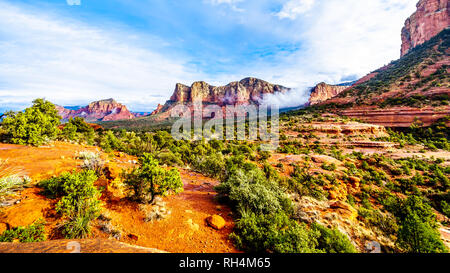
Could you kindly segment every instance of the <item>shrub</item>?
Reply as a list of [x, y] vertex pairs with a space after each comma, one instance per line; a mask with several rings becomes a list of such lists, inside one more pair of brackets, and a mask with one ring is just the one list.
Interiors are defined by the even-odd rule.
[[312, 230], [318, 232], [317, 241], [318, 243], [317, 248], [327, 253], [357, 253], [356, 249], [347, 236], [342, 233], [336, 229], [330, 229], [315, 223], [312, 227]]
[[208, 176], [217, 178], [221, 178], [224, 176], [225, 170], [225, 161], [223, 155], [220, 153], [215, 153], [205, 157], [199, 158], [195, 161], [194, 162], [194, 168], [204, 174]]
[[99, 199], [100, 193], [93, 184], [98, 179], [94, 171], [89, 170], [87, 171], [71, 173], [63, 173], [61, 176], [42, 181], [39, 185], [44, 189], [44, 193], [52, 198], [62, 197], [56, 206], [56, 210], [64, 219], [61, 229], [63, 234], [66, 238], [86, 238], [90, 233], [90, 222], [98, 217], [101, 209]]
[[81, 166], [82, 169], [86, 170], [90, 170], [95, 172], [97, 176], [99, 176], [103, 175], [105, 163], [100, 157], [95, 157], [97, 158], [86, 159], [84, 160], [82, 165]]
[[0, 234], [0, 242], [12, 242], [16, 240], [22, 243], [36, 242], [40, 242], [45, 240], [44, 227], [45, 223], [43, 221], [39, 221], [27, 227], [18, 227], [11, 230], [7, 230], [2, 234]]
[[5, 197], [23, 189], [24, 187], [30, 183], [31, 179], [27, 176], [23, 177], [16, 175], [11, 175], [4, 177], [0, 177], [0, 200]]
[[114, 150], [121, 150], [123, 144], [115, 135], [112, 131], [107, 131], [100, 139], [99, 147], [100, 146], [105, 152], [111, 152]]
[[450, 218], [450, 206], [447, 202], [443, 201], [441, 201], [441, 206], [443, 214], [447, 217]]
[[124, 183], [126, 184], [134, 199], [143, 203], [152, 203], [156, 196], [166, 196], [171, 192], [178, 193], [183, 190], [183, 184], [179, 173], [177, 169], [166, 170], [160, 167], [158, 161], [153, 158], [151, 154], [144, 154], [139, 160], [141, 166], [132, 170], [129, 172], [124, 174]]
[[337, 167], [334, 163], [329, 164], [323, 163], [321, 167], [322, 167], [322, 169], [330, 171], [334, 171], [338, 168]]
[[15, 168], [9, 167], [7, 165], [7, 160], [0, 160], [0, 201], [7, 196], [11, 195], [18, 191], [22, 190], [25, 186], [31, 182], [31, 179], [27, 176], [21, 175], [21, 171]]
[[37, 99], [33, 101], [33, 106], [22, 112], [10, 112], [6, 113], [1, 126], [7, 132], [5, 137], [8, 142], [16, 144], [26, 145], [28, 144], [38, 146], [56, 138], [59, 133], [58, 125], [60, 124], [60, 117], [54, 105], [51, 103], [42, 99]]
[[257, 169], [251, 170], [247, 172], [241, 169], [237, 169], [230, 175], [228, 179], [215, 188], [222, 196], [229, 200], [229, 201], [236, 210], [241, 213], [247, 211], [259, 214], [267, 214], [280, 211], [284, 211], [288, 213], [292, 213], [292, 205], [290, 200], [282, 190], [278, 186], [275, 182], [266, 179], [265, 175], [261, 170]]
[[235, 228], [235, 232], [230, 235], [231, 238], [235, 243], [237, 247], [249, 252], [261, 252], [296, 253], [312, 253], [319, 252], [316, 250], [318, 233], [308, 231], [306, 225], [302, 225], [291, 219], [283, 212], [264, 215], [257, 215], [251, 212], [243, 212], [242, 218], [237, 221]]
[[63, 139], [65, 139], [73, 141], [82, 142], [86, 143], [90, 145], [94, 144], [95, 132], [91, 126], [85, 122], [83, 118], [79, 117], [75, 117], [70, 119], [65, 125], [62, 131], [62, 135]]

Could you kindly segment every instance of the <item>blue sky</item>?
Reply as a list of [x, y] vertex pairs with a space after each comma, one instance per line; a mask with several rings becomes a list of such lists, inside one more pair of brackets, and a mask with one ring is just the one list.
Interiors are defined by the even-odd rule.
[[287, 100], [293, 105], [306, 101], [305, 88], [322, 81], [334, 83], [356, 79], [398, 57], [400, 53], [400, 32], [405, 20], [415, 9], [416, 0], [152, 0], [80, 0], [81, 5], [68, 5], [72, 0], [0, 0], [0, 111], [9, 108], [17, 110], [29, 105], [33, 98], [42, 97], [62, 105], [82, 105], [94, 100], [112, 97], [126, 104], [134, 111], [148, 111], [169, 98], [177, 81], [189, 85], [194, 81], [203, 80], [215, 85], [221, 85], [250, 76], [295, 88], [295, 92]]

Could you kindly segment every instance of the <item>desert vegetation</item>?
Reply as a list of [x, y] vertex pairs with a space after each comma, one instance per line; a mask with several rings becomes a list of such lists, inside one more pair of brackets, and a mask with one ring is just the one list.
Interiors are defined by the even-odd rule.
[[[379, 240], [385, 252], [411, 252], [424, 253], [449, 251], [440, 237], [439, 228], [449, 220], [449, 206], [450, 170], [445, 160], [436, 158], [393, 158], [386, 154], [358, 152], [344, 142], [353, 143], [359, 139], [399, 143], [401, 147], [422, 145], [430, 150], [448, 151], [448, 131], [445, 119], [428, 128], [415, 125], [403, 132], [390, 130], [382, 137], [368, 136], [363, 133], [342, 131], [335, 133], [316, 127], [325, 124], [337, 125], [361, 124], [356, 120], [306, 111], [291, 112], [281, 116], [282, 133], [278, 150], [272, 153], [261, 150], [260, 142], [206, 140], [188, 141], [175, 141], [167, 131], [142, 132], [102, 130], [77, 117], [61, 125], [52, 104], [44, 100], [36, 100], [32, 107], [21, 113], [9, 113], [1, 125], [2, 134], [1, 139], [5, 142], [27, 145], [52, 145], [53, 139], [69, 143], [97, 146], [97, 151], [83, 150], [76, 153], [75, 158], [83, 162], [78, 169], [38, 182], [44, 196], [55, 201], [54, 209], [59, 219], [57, 233], [66, 238], [85, 238], [92, 235], [92, 226], [99, 217], [107, 199], [101, 199], [103, 188], [96, 186], [96, 182], [107, 175], [108, 159], [101, 155], [119, 152], [138, 158], [132, 168], [124, 169], [120, 181], [130, 199], [139, 204], [151, 204], [160, 197], [179, 193], [184, 189], [179, 170], [183, 169], [198, 172], [221, 182], [216, 188], [218, 201], [231, 208], [235, 226], [229, 237], [238, 249], [249, 252], [307, 253], [349, 253], [364, 251], [365, 242]], [[42, 222], [32, 226], [6, 230], [1, 236], [2, 240], [42, 241]], [[0, 179], [0, 196], [20, 190], [29, 182], [26, 178], [8, 173], [3, 164]], [[309, 217], [303, 209], [306, 201], [306, 207], [316, 206], [324, 211]], [[296, 158], [290, 162], [283, 159]], [[40, 124], [39, 129], [31, 124]]]

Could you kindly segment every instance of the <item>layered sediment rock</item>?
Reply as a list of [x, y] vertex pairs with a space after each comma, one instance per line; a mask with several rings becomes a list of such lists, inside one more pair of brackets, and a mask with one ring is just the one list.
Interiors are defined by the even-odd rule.
[[419, 122], [423, 124], [423, 126], [428, 126], [440, 119], [450, 115], [450, 107], [447, 107], [440, 109], [429, 107], [420, 109], [407, 107], [395, 107], [383, 109], [366, 108], [352, 109], [344, 110], [340, 112], [343, 115], [353, 118], [357, 118], [363, 121], [387, 127], [409, 127], [411, 124]]

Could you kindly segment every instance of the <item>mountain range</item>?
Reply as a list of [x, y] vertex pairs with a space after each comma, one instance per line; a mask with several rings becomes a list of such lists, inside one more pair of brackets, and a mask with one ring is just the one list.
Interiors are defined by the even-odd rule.
[[[407, 19], [401, 33], [402, 42], [401, 47], [401, 58], [381, 68], [374, 71], [354, 82], [332, 85], [322, 82], [311, 89], [310, 97], [306, 105], [329, 110], [352, 117], [360, 118], [380, 125], [406, 127], [419, 118], [424, 124], [429, 124], [440, 118], [450, 114], [448, 103], [450, 91], [448, 74], [450, 65], [449, 52], [450, 36], [450, 21], [448, 0], [420, 0], [417, 5], [417, 11]], [[215, 104], [223, 107], [227, 105], [259, 104], [265, 95], [289, 92], [290, 88], [270, 83], [260, 79], [252, 78], [246, 78], [239, 81], [232, 82], [224, 86], [213, 86], [203, 81], [194, 82], [191, 86], [177, 83], [171, 97], [164, 105], [159, 105], [151, 114], [151, 121], [168, 119], [170, 110], [175, 106], [181, 104], [191, 105], [195, 101], [201, 101], [204, 105]], [[58, 107], [59, 112], [63, 119], [79, 116], [89, 121], [105, 121], [130, 120], [147, 115], [145, 113], [131, 113], [126, 106], [111, 99], [91, 103], [84, 107]]]

